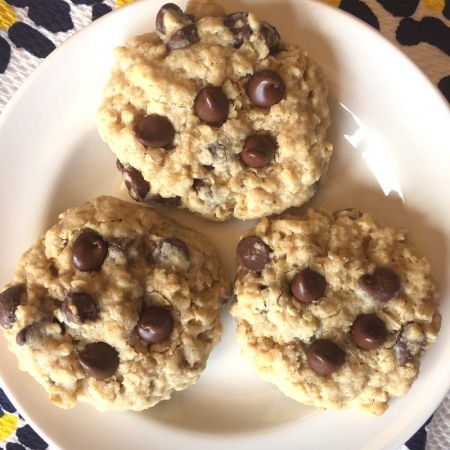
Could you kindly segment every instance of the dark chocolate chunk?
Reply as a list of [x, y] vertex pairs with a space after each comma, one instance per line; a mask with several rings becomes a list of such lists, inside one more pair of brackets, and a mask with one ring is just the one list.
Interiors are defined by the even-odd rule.
[[295, 298], [301, 302], [307, 304], [319, 299], [324, 295], [326, 280], [322, 275], [308, 268], [305, 268], [296, 275], [291, 281], [290, 286], [291, 291]]
[[164, 21], [164, 17], [168, 11], [170, 11], [181, 17], [185, 15], [179, 6], [173, 3], [167, 3], [162, 6], [159, 10], [156, 17], [156, 30], [164, 35], [166, 32]]
[[280, 102], [283, 98], [285, 94], [286, 88], [283, 80], [278, 73], [272, 70], [261, 70], [263, 71], [256, 72], [250, 79], [247, 85], [247, 93], [250, 100], [256, 107], [267, 108]]
[[231, 30], [234, 36], [234, 48], [240, 48], [244, 42], [248, 41], [252, 34], [252, 30], [248, 22], [248, 12], [237, 12], [225, 16], [224, 21], [224, 25]]
[[366, 274], [360, 277], [359, 281], [359, 285], [366, 294], [373, 299], [384, 303], [389, 301], [398, 296], [401, 288], [400, 280], [397, 274], [393, 270], [386, 268], [375, 269], [374, 274]]
[[[98, 318], [98, 309], [96, 303], [92, 297], [85, 293], [69, 293], [63, 301], [61, 308], [67, 322], [72, 323], [85, 323], [87, 320], [94, 321]], [[71, 311], [74, 306], [77, 312]]]
[[194, 106], [197, 116], [204, 122], [210, 125], [219, 126], [223, 124], [228, 119], [229, 103], [228, 99], [220, 87], [214, 86], [207, 86], [199, 92], [194, 101]]
[[239, 263], [247, 270], [251, 272], [261, 272], [269, 261], [269, 256], [270, 248], [263, 240], [256, 236], [249, 236], [242, 239], [239, 243], [236, 250], [236, 256]]
[[87, 230], [81, 233], [76, 239], [73, 245], [73, 260], [75, 267], [82, 271], [92, 271], [100, 269], [107, 255], [108, 245], [99, 234], [93, 231]]
[[78, 352], [78, 359], [81, 366], [86, 375], [90, 376], [99, 380], [103, 380], [109, 378], [116, 372], [119, 365], [119, 357], [117, 352], [113, 347], [106, 343], [102, 342], [95, 342], [97, 343], [88, 344], [83, 351]]
[[351, 329], [354, 341], [358, 347], [369, 350], [378, 348], [386, 341], [387, 335], [387, 329], [385, 324], [376, 314], [362, 314], [357, 317], [352, 326]]
[[169, 337], [172, 332], [174, 324], [174, 321], [169, 311], [166, 309], [154, 306], [145, 306], [142, 311], [136, 328], [138, 335], [147, 342], [154, 344], [163, 342]]
[[145, 146], [153, 148], [164, 148], [170, 146], [173, 142], [175, 135], [174, 127], [167, 117], [162, 116], [155, 114], [150, 114], [152, 115], [143, 116], [139, 122], [136, 135], [137, 139]]
[[159, 194], [156, 194], [151, 197], [151, 200], [161, 204], [165, 204], [173, 206], [179, 206], [181, 203], [181, 199], [179, 196], [173, 197], [163, 197]]
[[276, 28], [263, 20], [259, 35], [261, 40], [263, 40], [269, 48], [271, 54], [275, 54], [277, 52], [281, 39], [281, 38]]
[[273, 158], [277, 147], [272, 138], [266, 135], [252, 135], [247, 138], [242, 151], [239, 155], [242, 162], [248, 166], [254, 168], [261, 168], [267, 166]]
[[26, 344], [27, 338], [27, 334], [31, 326], [32, 325], [29, 325], [20, 330], [16, 336], [16, 341], [17, 345], [22, 346]]
[[0, 294], [0, 325], [7, 329], [11, 328], [16, 321], [15, 311], [20, 303], [21, 295], [25, 290], [24, 286], [21, 285], [11, 286]]
[[335, 344], [332, 341], [324, 339], [316, 339], [306, 351], [306, 356], [308, 364], [315, 372], [325, 375], [329, 375], [335, 372], [341, 368], [345, 361], [345, 353]]
[[197, 32], [197, 28], [196, 24], [189, 24], [180, 29], [173, 34], [166, 44], [167, 51], [171, 51], [179, 49], [183, 49], [188, 47], [195, 43], [199, 40]]
[[150, 189], [150, 185], [143, 177], [142, 173], [132, 167], [128, 167], [122, 171], [124, 180], [130, 195], [133, 199], [139, 202], [144, 201]]

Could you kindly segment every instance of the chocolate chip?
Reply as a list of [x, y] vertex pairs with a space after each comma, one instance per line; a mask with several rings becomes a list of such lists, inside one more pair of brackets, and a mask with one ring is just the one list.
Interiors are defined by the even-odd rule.
[[26, 344], [27, 338], [27, 334], [31, 326], [32, 325], [29, 325], [20, 330], [16, 336], [16, 341], [17, 345], [22, 346]]
[[7, 289], [0, 294], [0, 325], [7, 329], [11, 328], [16, 321], [15, 311], [20, 303], [21, 296], [25, 289], [22, 285], [15, 285], [17, 286], [12, 286]]
[[267, 166], [273, 158], [277, 147], [276, 144], [271, 137], [264, 135], [252, 135], [247, 138], [242, 151], [239, 155], [242, 162], [248, 166], [254, 168], [261, 168]]
[[259, 35], [261, 40], [263, 40], [269, 48], [271, 54], [277, 53], [281, 38], [276, 28], [263, 20]]
[[141, 172], [131, 167], [128, 167], [122, 171], [124, 180], [130, 195], [133, 199], [139, 202], [144, 201], [150, 189], [150, 185], [144, 178]]
[[78, 359], [81, 366], [86, 375], [90, 376], [99, 380], [103, 380], [112, 376], [116, 372], [119, 365], [119, 357], [117, 351], [112, 347], [106, 343], [102, 342], [95, 342], [97, 343], [88, 344], [83, 351], [80, 351], [78, 355]]
[[171, 51], [179, 49], [183, 49], [188, 47], [195, 43], [199, 40], [197, 32], [197, 28], [196, 24], [189, 24], [180, 29], [173, 34], [166, 44], [167, 51]]
[[420, 354], [426, 341], [424, 334], [419, 325], [414, 323], [410, 323], [403, 326], [398, 333], [394, 348], [396, 354], [398, 367], [404, 366], [413, 359], [415, 355]]
[[366, 274], [360, 277], [359, 281], [359, 285], [364, 292], [373, 299], [385, 303], [397, 297], [401, 289], [400, 280], [397, 274], [393, 270], [386, 268], [375, 269], [374, 274]]
[[374, 314], [362, 314], [357, 317], [352, 326], [351, 329], [354, 341], [358, 347], [368, 350], [378, 348], [386, 341], [387, 335], [387, 329], [384, 322]]
[[151, 200], [161, 204], [165, 204], [173, 206], [179, 206], [181, 203], [181, 199], [179, 196], [173, 197], [163, 197], [159, 194], [156, 194], [151, 197]]
[[185, 15], [179, 6], [173, 3], [167, 3], [162, 6], [158, 12], [156, 18], [156, 30], [164, 35], [166, 32], [164, 21], [164, 17], [166, 13], [170, 11], [181, 17]]
[[292, 293], [296, 299], [303, 303], [309, 304], [323, 296], [325, 290], [326, 282], [325, 278], [320, 274], [308, 268], [305, 268], [296, 275], [292, 280], [290, 284], [290, 288]]
[[256, 236], [249, 236], [242, 239], [239, 243], [236, 250], [236, 256], [239, 263], [247, 270], [251, 272], [258, 272], [262, 271], [269, 261], [269, 257], [270, 247], [262, 241], [263, 240]]
[[144, 307], [141, 313], [137, 326], [137, 332], [140, 337], [147, 342], [154, 344], [156, 343], [160, 343], [166, 340], [172, 332], [174, 324], [174, 321], [169, 311], [166, 309], [154, 306]]
[[247, 85], [247, 93], [250, 100], [256, 107], [267, 108], [280, 102], [284, 97], [286, 88], [283, 80], [278, 73], [272, 70], [261, 70], [263, 71], [256, 72], [250, 79]]
[[175, 136], [175, 131], [173, 126], [167, 117], [161, 116], [156, 114], [152, 114], [143, 117], [140, 119], [136, 135], [137, 139], [145, 146], [153, 148], [164, 148], [172, 144]]
[[[175, 248], [184, 254], [184, 255], [187, 260], [189, 257], [189, 250], [186, 244], [183, 240], [174, 237], [170, 237], [165, 239], [158, 243], [153, 251], [152, 256], [153, 261], [157, 264], [164, 264], [167, 257], [167, 253], [170, 253], [170, 247]], [[166, 248], [169, 247], [169, 249]]]
[[252, 30], [248, 22], [248, 12], [237, 12], [225, 16], [224, 21], [224, 25], [229, 28], [235, 37], [234, 40], [234, 48], [240, 48], [244, 42], [248, 41], [252, 34]]
[[201, 179], [194, 179], [193, 182], [193, 187], [196, 192], [198, 192], [201, 188], [205, 186], [205, 182]]
[[107, 255], [108, 245], [98, 233], [88, 230], [82, 232], [76, 239], [73, 245], [73, 262], [76, 268], [77, 268], [81, 271], [92, 271], [100, 269]]
[[[69, 293], [63, 301], [61, 309], [67, 322], [72, 323], [85, 323], [87, 320], [94, 321], [98, 318], [98, 311], [96, 303], [92, 297], [85, 293]], [[75, 307], [75, 313], [73, 310]]]
[[306, 356], [308, 364], [315, 372], [325, 375], [329, 375], [335, 372], [341, 368], [345, 361], [345, 353], [335, 344], [332, 341], [324, 339], [316, 339], [306, 351]]
[[219, 126], [223, 124], [228, 119], [229, 103], [228, 99], [220, 87], [214, 86], [205, 86], [197, 95], [194, 101], [194, 106], [197, 116], [204, 122], [210, 125]]

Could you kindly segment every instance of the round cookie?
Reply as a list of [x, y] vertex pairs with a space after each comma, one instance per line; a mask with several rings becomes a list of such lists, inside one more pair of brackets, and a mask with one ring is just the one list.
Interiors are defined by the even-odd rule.
[[239, 12], [226, 15], [221, 7], [209, 0], [189, 3], [185, 14], [174, 4], [163, 5], [156, 18], [156, 32], [137, 36], [115, 50], [115, 63], [96, 119], [101, 136], [118, 158], [117, 164], [132, 198], [141, 202], [160, 202], [188, 209], [209, 219], [224, 220], [234, 217], [248, 219], [279, 213], [292, 206], [300, 206], [311, 198], [326, 173], [332, 149], [325, 136], [330, 123], [327, 101], [328, 85], [322, 67], [297, 46], [283, 43], [277, 30], [251, 13]]
[[246, 233], [237, 247], [238, 271], [235, 287], [236, 297], [230, 310], [237, 321], [237, 338], [244, 356], [256, 369], [261, 377], [277, 385], [284, 394], [300, 402], [326, 409], [357, 409], [368, 415], [381, 415], [387, 408], [389, 398], [406, 394], [419, 372], [419, 358], [436, 339], [442, 318], [436, 308], [438, 289], [430, 274], [430, 265], [406, 239], [406, 230], [386, 227], [377, 223], [372, 215], [349, 210], [332, 213], [324, 209], [310, 210], [301, 216], [286, 215], [272, 220], [264, 219]]
[[0, 320], [11, 351], [16, 354], [21, 369], [28, 372], [45, 387], [52, 402], [64, 408], [73, 408], [78, 400], [92, 403], [100, 410], [142, 410], [169, 398], [174, 390], [181, 390], [196, 382], [205, 367], [210, 352], [219, 343], [222, 330], [220, 315], [230, 293], [230, 282], [212, 245], [198, 233], [161, 216], [151, 209], [105, 196], [63, 213], [59, 221], [20, 258], [13, 280], [0, 295]]

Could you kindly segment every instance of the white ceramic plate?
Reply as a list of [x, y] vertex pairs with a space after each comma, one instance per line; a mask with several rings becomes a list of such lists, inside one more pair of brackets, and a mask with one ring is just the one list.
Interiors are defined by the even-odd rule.
[[[285, 41], [297, 43], [322, 63], [331, 82], [330, 99], [333, 123], [329, 136], [335, 147], [328, 180], [311, 203], [336, 209], [351, 206], [374, 213], [386, 224], [409, 227], [411, 238], [431, 261], [435, 275], [442, 285], [443, 326], [439, 340], [423, 359], [420, 377], [406, 396], [391, 401], [389, 410], [381, 417], [367, 419], [354, 412], [320, 412], [287, 399], [271, 385], [260, 380], [241, 358], [234, 337], [234, 325], [228, 313], [224, 314], [225, 331], [222, 343], [215, 350], [199, 383], [147, 412], [99, 413], [91, 406], [82, 404], [69, 411], [61, 410], [49, 402], [43, 389], [26, 374], [18, 371], [15, 357], [7, 351], [5, 340], [0, 338], [1, 384], [23, 414], [52, 446], [66, 450], [167, 449], [223, 450], [280, 449], [384, 450], [397, 448], [413, 434], [437, 407], [450, 386], [450, 326], [449, 281], [450, 217], [448, 132], [450, 125], [448, 105], [420, 71], [400, 52], [369, 27], [341, 11], [320, 3], [291, 0], [248, 0], [244, 3], [226, 1], [228, 12], [250, 9], [277, 27]], [[32, 242], [57, 220], [57, 213], [102, 194], [111, 194], [127, 199], [115, 166], [115, 159], [97, 135], [94, 117], [112, 61], [112, 49], [132, 36], [152, 29], [156, 13], [163, 2], [154, 0], [135, 3], [103, 18], [80, 32], [52, 54], [27, 81], [5, 110], [0, 121], [0, 201], [2, 212], [0, 223], [0, 281], [2, 285], [11, 278], [16, 261]], [[235, 247], [242, 230], [252, 224], [233, 221], [222, 224], [206, 222], [187, 213], [173, 211], [167, 213], [207, 234], [217, 246], [228, 269], [233, 272]]]

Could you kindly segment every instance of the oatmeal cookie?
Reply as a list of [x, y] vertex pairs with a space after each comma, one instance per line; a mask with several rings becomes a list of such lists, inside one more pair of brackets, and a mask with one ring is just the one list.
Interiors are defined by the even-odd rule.
[[0, 295], [0, 324], [8, 341], [8, 347], [17, 356], [21, 369], [28, 372], [45, 387], [52, 402], [64, 408], [73, 408], [78, 400], [90, 402], [101, 410], [142, 410], [169, 398], [174, 390], [182, 390], [197, 381], [206, 364], [210, 352], [219, 341], [222, 331], [220, 315], [230, 291], [230, 282], [212, 245], [198, 233], [163, 217], [151, 209], [109, 197], [100, 197], [82, 206], [68, 210], [60, 216], [60, 221], [33, 245], [20, 259], [13, 280]]
[[156, 32], [137, 36], [115, 50], [115, 61], [97, 117], [100, 135], [118, 158], [117, 164], [133, 200], [144, 202], [160, 202], [188, 209], [209, 219], [224, 220], [229, 218], [250, 219], [281, 212], [292, 206], [300, 206], [311, 198], [326, 173], [332, 149], [325, 136], [330, 123], [327, 100], [328, 84], [321, 66], [297, 46], [282, 42], [278, 31], [268, 23], [247, 12], [238, 12], [226, 15], [220, 6], [209, 0], [189, 2], [186, 13], [174, 4], [165, 4], [156, 16]]
[[235, 288], [236, 297], [230, 311], [237, 321], [237, 337], [244, 357], [253, 364], [261, 377], [277, 385], [284, 394], [300, 402], [326, 409], [357, 409], [368, 415], [381, 415], [387, 408], [389, 398], [406, 394], [419, 372], [419, 358], [436, 339], [440, 328], [441, 317], [435, 306], [439, 289], [431, 277], [429, 263], [406, 239], [406, 230], [387, 227], [377, 223], [372, 215], [350, 210], [339, 211], [333, 214], [325, 209], [310, 210], [303, 216], [286, 215], [272, 220], [264, 219], [242, 238], [237, 248], [238, 272]]

